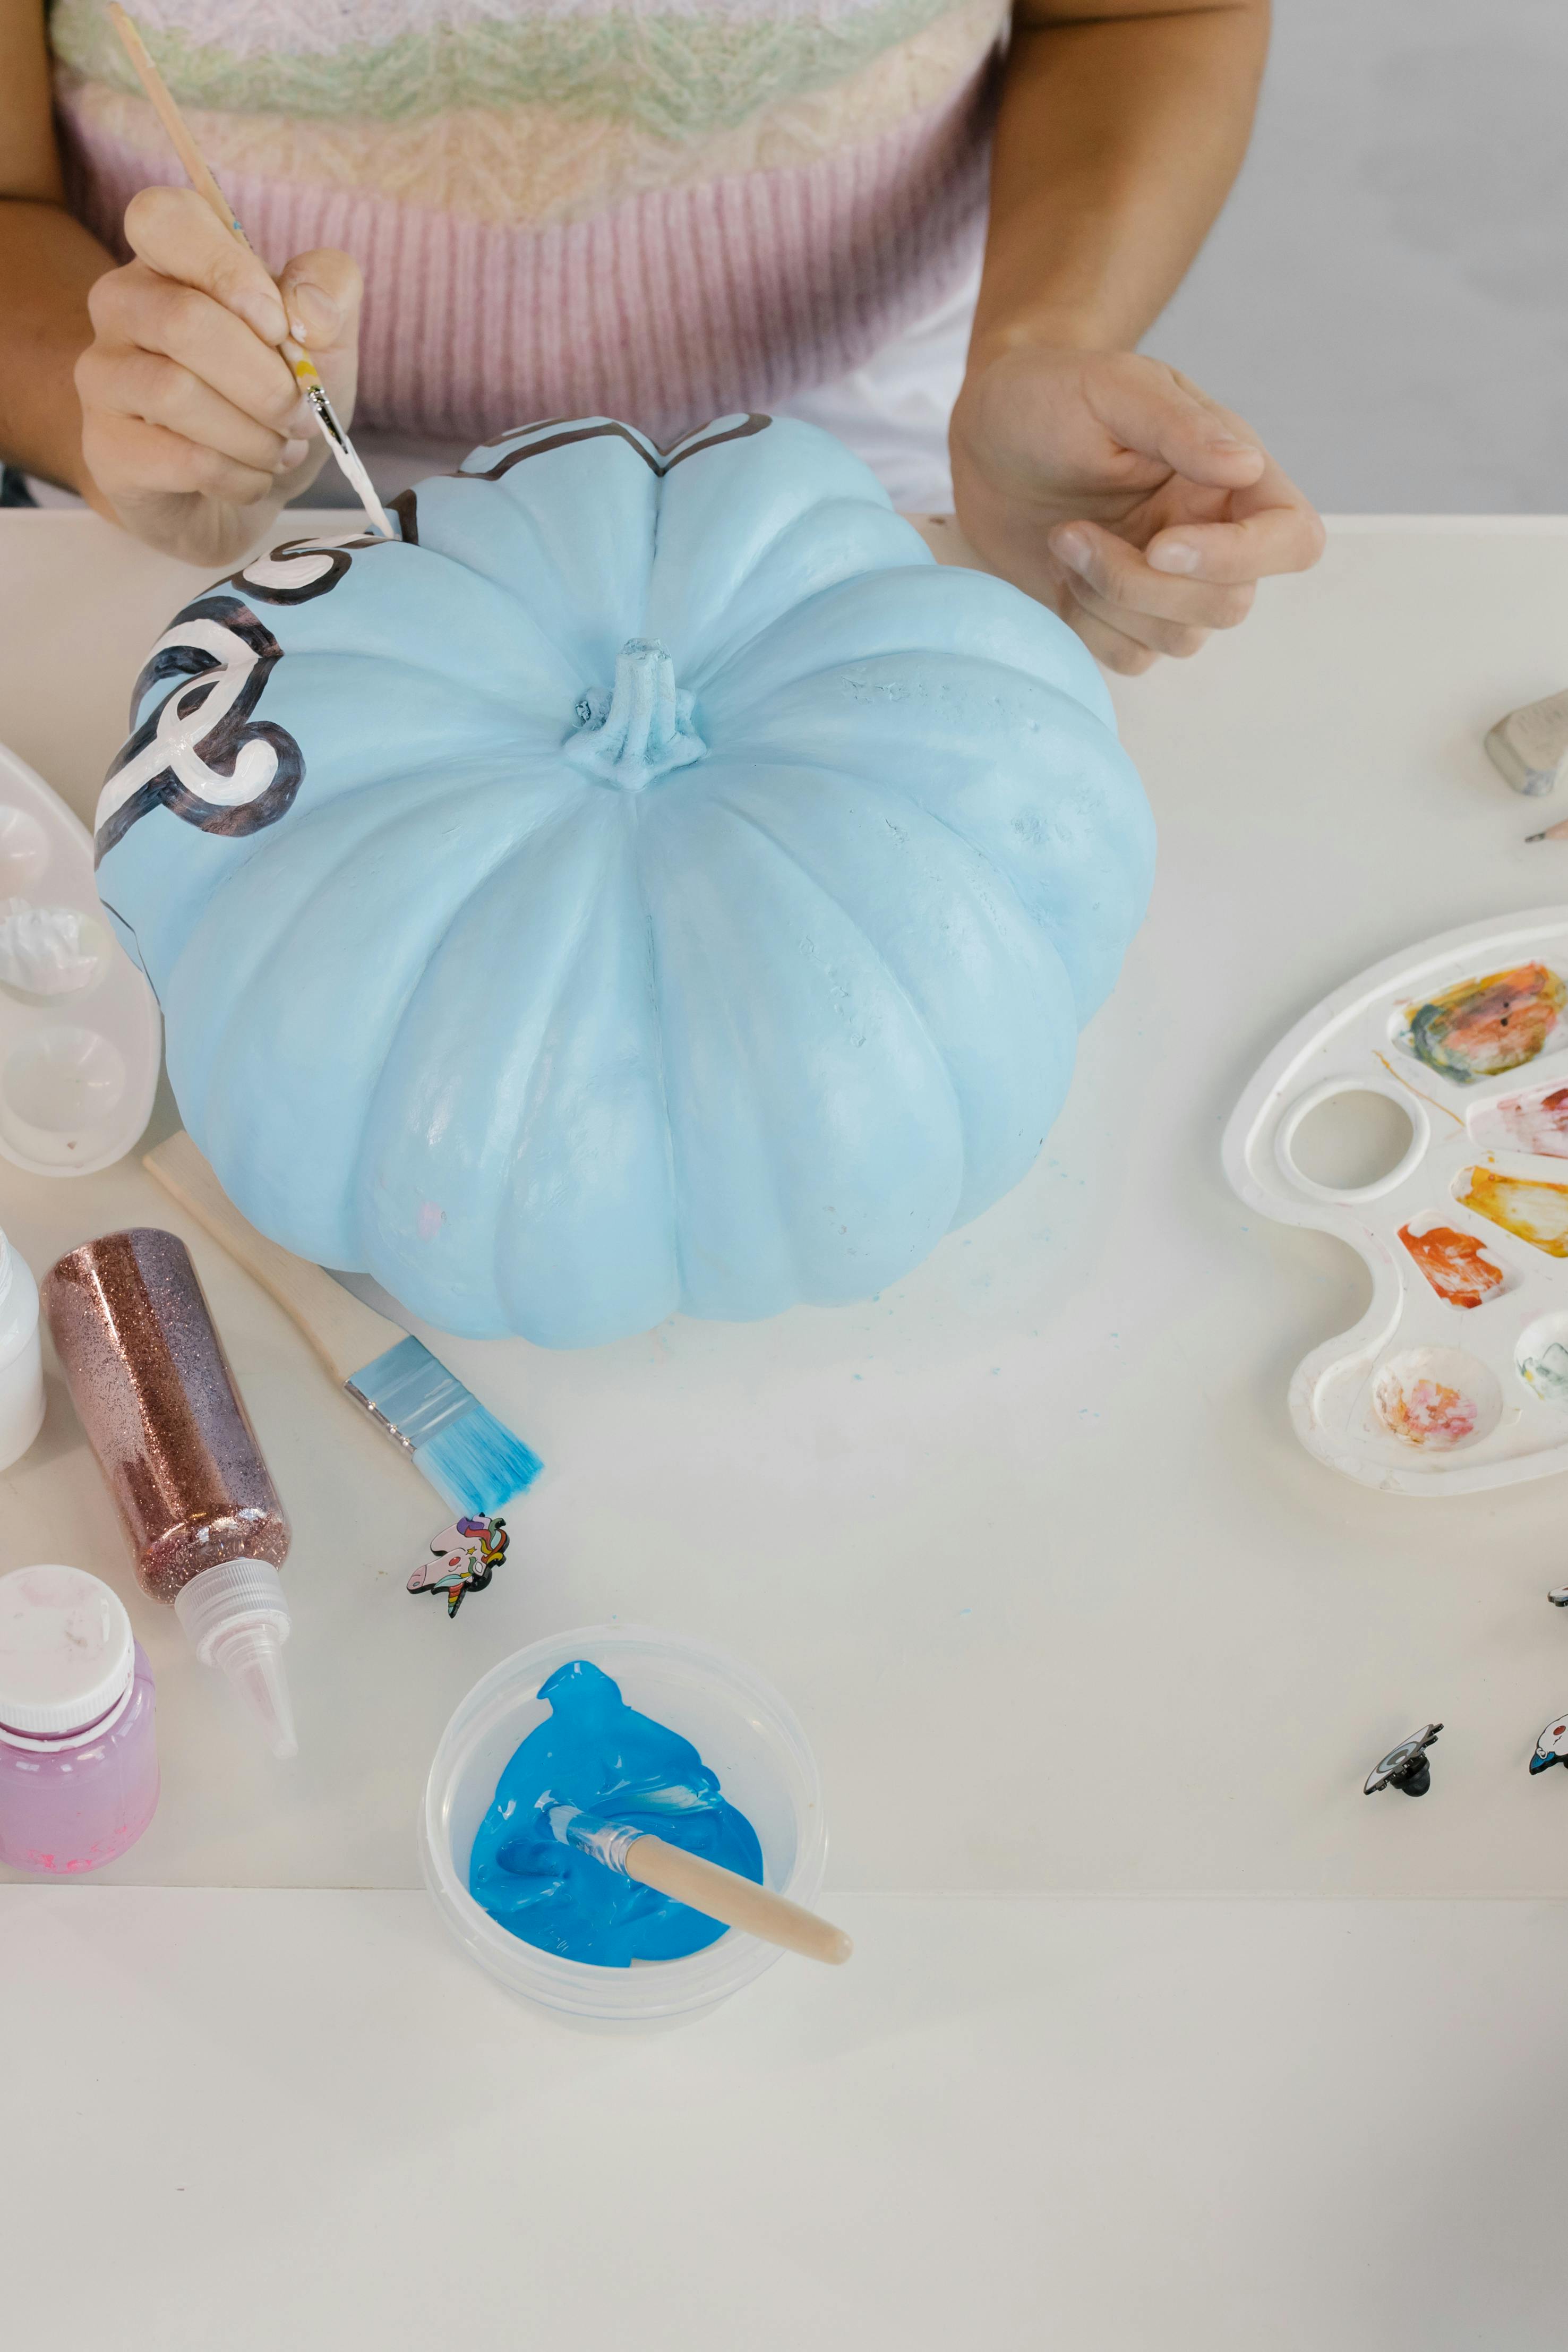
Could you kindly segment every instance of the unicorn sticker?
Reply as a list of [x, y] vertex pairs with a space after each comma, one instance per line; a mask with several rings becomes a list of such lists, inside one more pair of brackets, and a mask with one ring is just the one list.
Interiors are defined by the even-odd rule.
[[505, 1557], [510, 1543], [504, 1517], [460, 1517], [430, 1545], [431, 1559], [418, 1567], [407, 1580], [409, 1592], [445, 1593], [449, 1621], [455, 1617], [466, 1592], [483, 1591], [490, 1584], [495, 1568]]

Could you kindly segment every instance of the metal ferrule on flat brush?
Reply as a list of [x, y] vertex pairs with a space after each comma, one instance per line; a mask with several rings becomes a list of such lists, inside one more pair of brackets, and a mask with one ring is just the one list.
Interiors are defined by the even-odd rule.
[[646, 1832], [596, 1818], [566, 1802], [551, 1803], [547, 1800], [541, 1804], [554, 1838], [579, 1850], [619, 1874], [626, 1875], [629, 1849]]
[[412, 1335], [361, 1370], [345, 1386], [348, 1392], [410, 1453], [423, 1445], [474, 1404], [472, 1393]]

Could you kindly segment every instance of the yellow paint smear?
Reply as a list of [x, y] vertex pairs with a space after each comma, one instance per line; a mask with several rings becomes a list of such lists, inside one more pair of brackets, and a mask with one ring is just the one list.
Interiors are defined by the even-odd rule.
[[1510, 1177], [1479, 1165], [1469, 1171], [1469, 1188], [1460, 1197], [1462, 1203], [1524, 1242], [1554, 1257], [1568, 1258], [1568, 1186]]

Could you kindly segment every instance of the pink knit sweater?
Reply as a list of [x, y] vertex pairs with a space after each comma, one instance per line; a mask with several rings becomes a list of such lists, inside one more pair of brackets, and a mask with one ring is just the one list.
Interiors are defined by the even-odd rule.
[[[366, 275], [359, 422], [401, 434], [480, 438], [535, 415], [608, 412], [667, 436], [710, 415], [773, 404], [854, 368], [969, 268], [983, 232], [991, 94], [1004, 15], [997, 0], [140, 0], [138, 20], [203, 149], [269, 266], [322, 244], [353, 252]], [[59, 115], [78, 214], [113, 246], [127, 199], [140, 185], [183, 179], [93, 1], [56, 0], [51, 16]]]

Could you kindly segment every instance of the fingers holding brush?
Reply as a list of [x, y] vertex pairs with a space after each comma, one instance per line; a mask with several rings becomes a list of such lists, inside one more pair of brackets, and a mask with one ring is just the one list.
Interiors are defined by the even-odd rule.
[[281, 499], [280, 477], [308, 463], [308, 434], [294, 427], [299, 393], [277, 345], [287, 331], [284, 304], [263, 265], [231, 238], [193, 191], [154, 187], [139, 193], [127, 209], [125, 230], [135, 258], [96, 282], [89, 300], [94, 339], [76, 366], [87, 465], [106, 500], [138, 536], [192, 560], [224, 559], [239, 531], [253, 537], [258, 519], [237, 511]]
[[[224, 562], [247, 552], [277, 509], [311, 481], [326, 453], [279, 345], [291, 331], [287, 301], [261, 262], [233, 237], [193, 189], [142, 190], [127, 209], [126, 230], [135, 258], [96, 282], [89, 300], [94, 339], [76, 366], [86, 462], [103, 503], [142, 540], [193, 562]], [[297, 310], [307, 311], [315, 289], [330, 319], [329, 388], [350, 402], [358, 327], [359, 271], [347, 256], [318, 254], [303, 257], [290, 289]]]
[[263, 347], [275, 352], [288, 331], [284, 297], [258, 257], [239, 243], [194, 189], [156, 186], [142, 189], [128, 204], [124, 223], [126, 240], [148, 270], [172, 287], [201, 294], [244, 322]]

